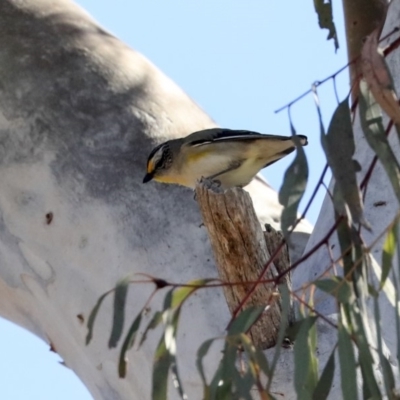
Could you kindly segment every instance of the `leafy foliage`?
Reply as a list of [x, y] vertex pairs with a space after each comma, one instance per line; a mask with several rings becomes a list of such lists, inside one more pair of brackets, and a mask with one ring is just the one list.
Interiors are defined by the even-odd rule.
[[[294, 226], [297, 219], [298, 208], [305, 191], [308, 178], [308, 166], [307, 161], [303, 147], [300, 145], [296, 145], [297, 151], [295, 158], [287, 170], [285, 174], [283, 183], [279, 193], [279, 201], [284, 207], [281, 217], [281, 228], [285, 237], [288, 237], [289, 229]], [[296, 133], [291, 123], [292, 135], [295, 137]]]
[[322, 145], [327, 157], [328, 163], [331, 168], [336, 181], [337, 188], [340, 192], [341, 197], [348, 207], [353, 222], [357, 224], [361, 224], [365, 227], [370, 227], [365, 219], [363, 213], [363, 206], [360, 191], [357, 182], [356, 173], [362, 169], [357, 161], [353, 159], [355, 148], [354, 138], [348, 102], [347, 98], [340, 103], [334, 113], [326, 135], [321, 132], [321, 139]]
[[[255, 347], [248, 332], [253, 325], [268, 309], [265, 304], [244, 309], [234, 319], [225, 335], [205, 340], [197, 350], [196, 365], [202, 386], [204, 400], [238, 399], [253, 400], [255, 391], [261, 400], [277, 398], [273, 390], [273, 383], [283, 345], [293, 341], [294, 369], [292, 379], [297, 398], [318, 400], [329, 398], [336, 376], [340, 381], [343, 399], [399, 399], [395, 384], [399, 373], [393, 369], [384, 345], [380, 298], [385, 295], [392, 308], [397, 334], [397, 357], [400, 366], [400, 318], [399, 271], [392, 264], [400, 264], [400, 249], [398, 229], [400, 214], [398, 208], [394, 218], [382, 233], [371, 232], [375, 241], [368, 246], [365, 242], [362, 227], [370, 229], [364, 214], [362, 191], [366, 192], [369, 179], [378, 159], [383, 166], [394, 192], [400, 203], [400, 169], [399, 164], [387, 138], [389, 130], [384, 128], [384, 112], [396, 123], [400, 110], [387, 66], [381, 51], [377, 47], [377, 38], [367, 39], [362, 57], [364, 61], [364, 80], [360, 81], [359, 118], [367, 141], [376, 156], [365, 170], [363, 181], [359, 182], [359, 167], [355, 161], [356, 142], [354, 136], [348, 97], [340, 102], [325, 133], [315, 87], [314, 92], [318, 108], [322, 144], [335, 181], [331, 195], [335, 221], [324, 237], [291, 268], [297, 266], [323, 246], [329, 247], [332, 236], [336, 234], [340, 255], [337, 260], [332, 259], [324, 274], [310, 282], [300, 290], [290, 291], [287, 285], [280, 285], [281, 276], [272, 283], [279, 288], [282, 312], [273, 356], [267, 357], [263, 351]], [[150, 331], [156, 330], [160, 336], [153, 360], [152, 399], [167, 400], [169, 380], [172, 380], [180, 398], [187, 399], [179, 371], [179, 361], [177, 356], [179, 323], [182, 308], [196, 290], [209, 287], [213, 280], [201, 279], [178, 286], [156, 278], [150, 279], [158, 291], [168, 288], [162, 308], [154, 311], [147, 325], [140, 331], [146, 306], [135, 316], [124, 337], [125, 307], [130, 280], [126, 278], [99, 298], [88, 318], [86, 344], [92, 340], [95, 321], [101, 306], [108, 294], [114, 293], [113, 321], [109, 343], [109, 347], [116, 347], [123, 336], [119, 360], [119, 377], [126, 377], [128, 370], [128, 354], [136, 344], [138, 348], [145, 342]], [[279, 198], [284, 207], [282, 214], [282, 227], [287, 239], [298, 220], [297, 213], [308, 178], [307, 160], [303, 148], [299, 145], [295, 159], [286, 172]], [[319, 311], [314, 298], [315, 289], [320, 296], [335, 300], [338, 319], [334, 322]], [[334, 339], [321, 370], [318, 344], [320, 331], [332, 329]], [[207, 356], [218, 346], [223, 349], [219, 362], [212, 370], [204, 367]], [[320, 17], [331, 21], [331, 4], [315, 0], [315, 5]], [[297, 320], [287, 329], [288, 316], [292, 301], [300, 311]], [[372, 250], [382, 242], [382, 258], [380, 264], [375, 258]], [[323, 22], [323, 26], [328, 28], [329, 23]], [[295, 130], [290, 120], [293, 135]]]
[[334, 41], [335, 51], [337, 51], [339, 47], [339, 44], [335, 25], [333, 20], [332, 1], [330, 0], [326, 2], [323, 0], [314, 0], [314, 4], [315, 10], [318, 15], [319, 28], [323, 29], [327, 29], [329, 31], [327, 39], [329, 40], [331, 39]]

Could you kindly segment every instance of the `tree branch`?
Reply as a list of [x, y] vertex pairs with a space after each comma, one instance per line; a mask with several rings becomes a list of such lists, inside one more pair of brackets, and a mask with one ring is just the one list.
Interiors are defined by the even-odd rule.
[[[255, 281], [259, 275], [270, 256], [270, 251], [281, 245], [283, 236], [268, 225], [268, 232], [263, 232], [254, 210], [250, 196], [247, 192], [239, 188], [235, 188], [225, 191], [209, 189], [206, 184], [199, 184], [196, 188], [196, 195], [204, 222], [208, 231], [220, 278], [225, 281]], [[250, 333], [255, 344], [263, 348], [268, 348], [275, 345], [281, 317], [281, 307], [279, 295], [275, 288], [273, 283], [263, 283], [258, 285], [247, 305], [260, 305], [264, 304], [268, 307], [262, 318], [252, 327]], [[224, 292], [229, 308], [232, 313], [245, 296], [248, 290], [247, 286], [224, 286]], [[290, 265], [288, 250], [286, 244], [279, 255], [271, 265], [266, 274], [265, 279], [273, 279]], [[290, 287], [290, 278], [287, 274], [282, 280]]]

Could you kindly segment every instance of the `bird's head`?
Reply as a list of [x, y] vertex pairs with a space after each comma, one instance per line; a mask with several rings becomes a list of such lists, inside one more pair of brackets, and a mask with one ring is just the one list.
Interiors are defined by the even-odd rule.
[[172, 152], [168, 141], [159, 145], [152, 150], [148, 158], [147, 163], [147, 172], [143, 179], [143, 183], [147, 183], [151, 180], [167, 183], [174, 183], [171, 176], [172, 156]]

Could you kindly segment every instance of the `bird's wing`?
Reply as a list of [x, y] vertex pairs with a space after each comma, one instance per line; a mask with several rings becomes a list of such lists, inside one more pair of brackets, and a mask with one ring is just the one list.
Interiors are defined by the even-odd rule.
[[[284, 136], [263, 134], [255, 132], [244, 130], [234, 130], [218, 128], [213, 128], [192, 133], [184, 139], [184, 145], [191, 146], [200, 146], [208, 144], [214, 142], [233, 141], [240, 140], [238, 141], [249, 140], [266, 139], [280, 141], [285, 141], [294, 139], [290, 136]], [[298, 134], [298, 136], [302, 145], [307, 145], [307, 137]]]

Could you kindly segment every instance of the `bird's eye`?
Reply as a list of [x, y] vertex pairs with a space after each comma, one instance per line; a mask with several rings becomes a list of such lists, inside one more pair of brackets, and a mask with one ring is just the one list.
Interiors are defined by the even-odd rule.
[[163, 160], [161, 159], [157, 161], [155, 165], [155, 170], [162, 169], [163, 167]]

